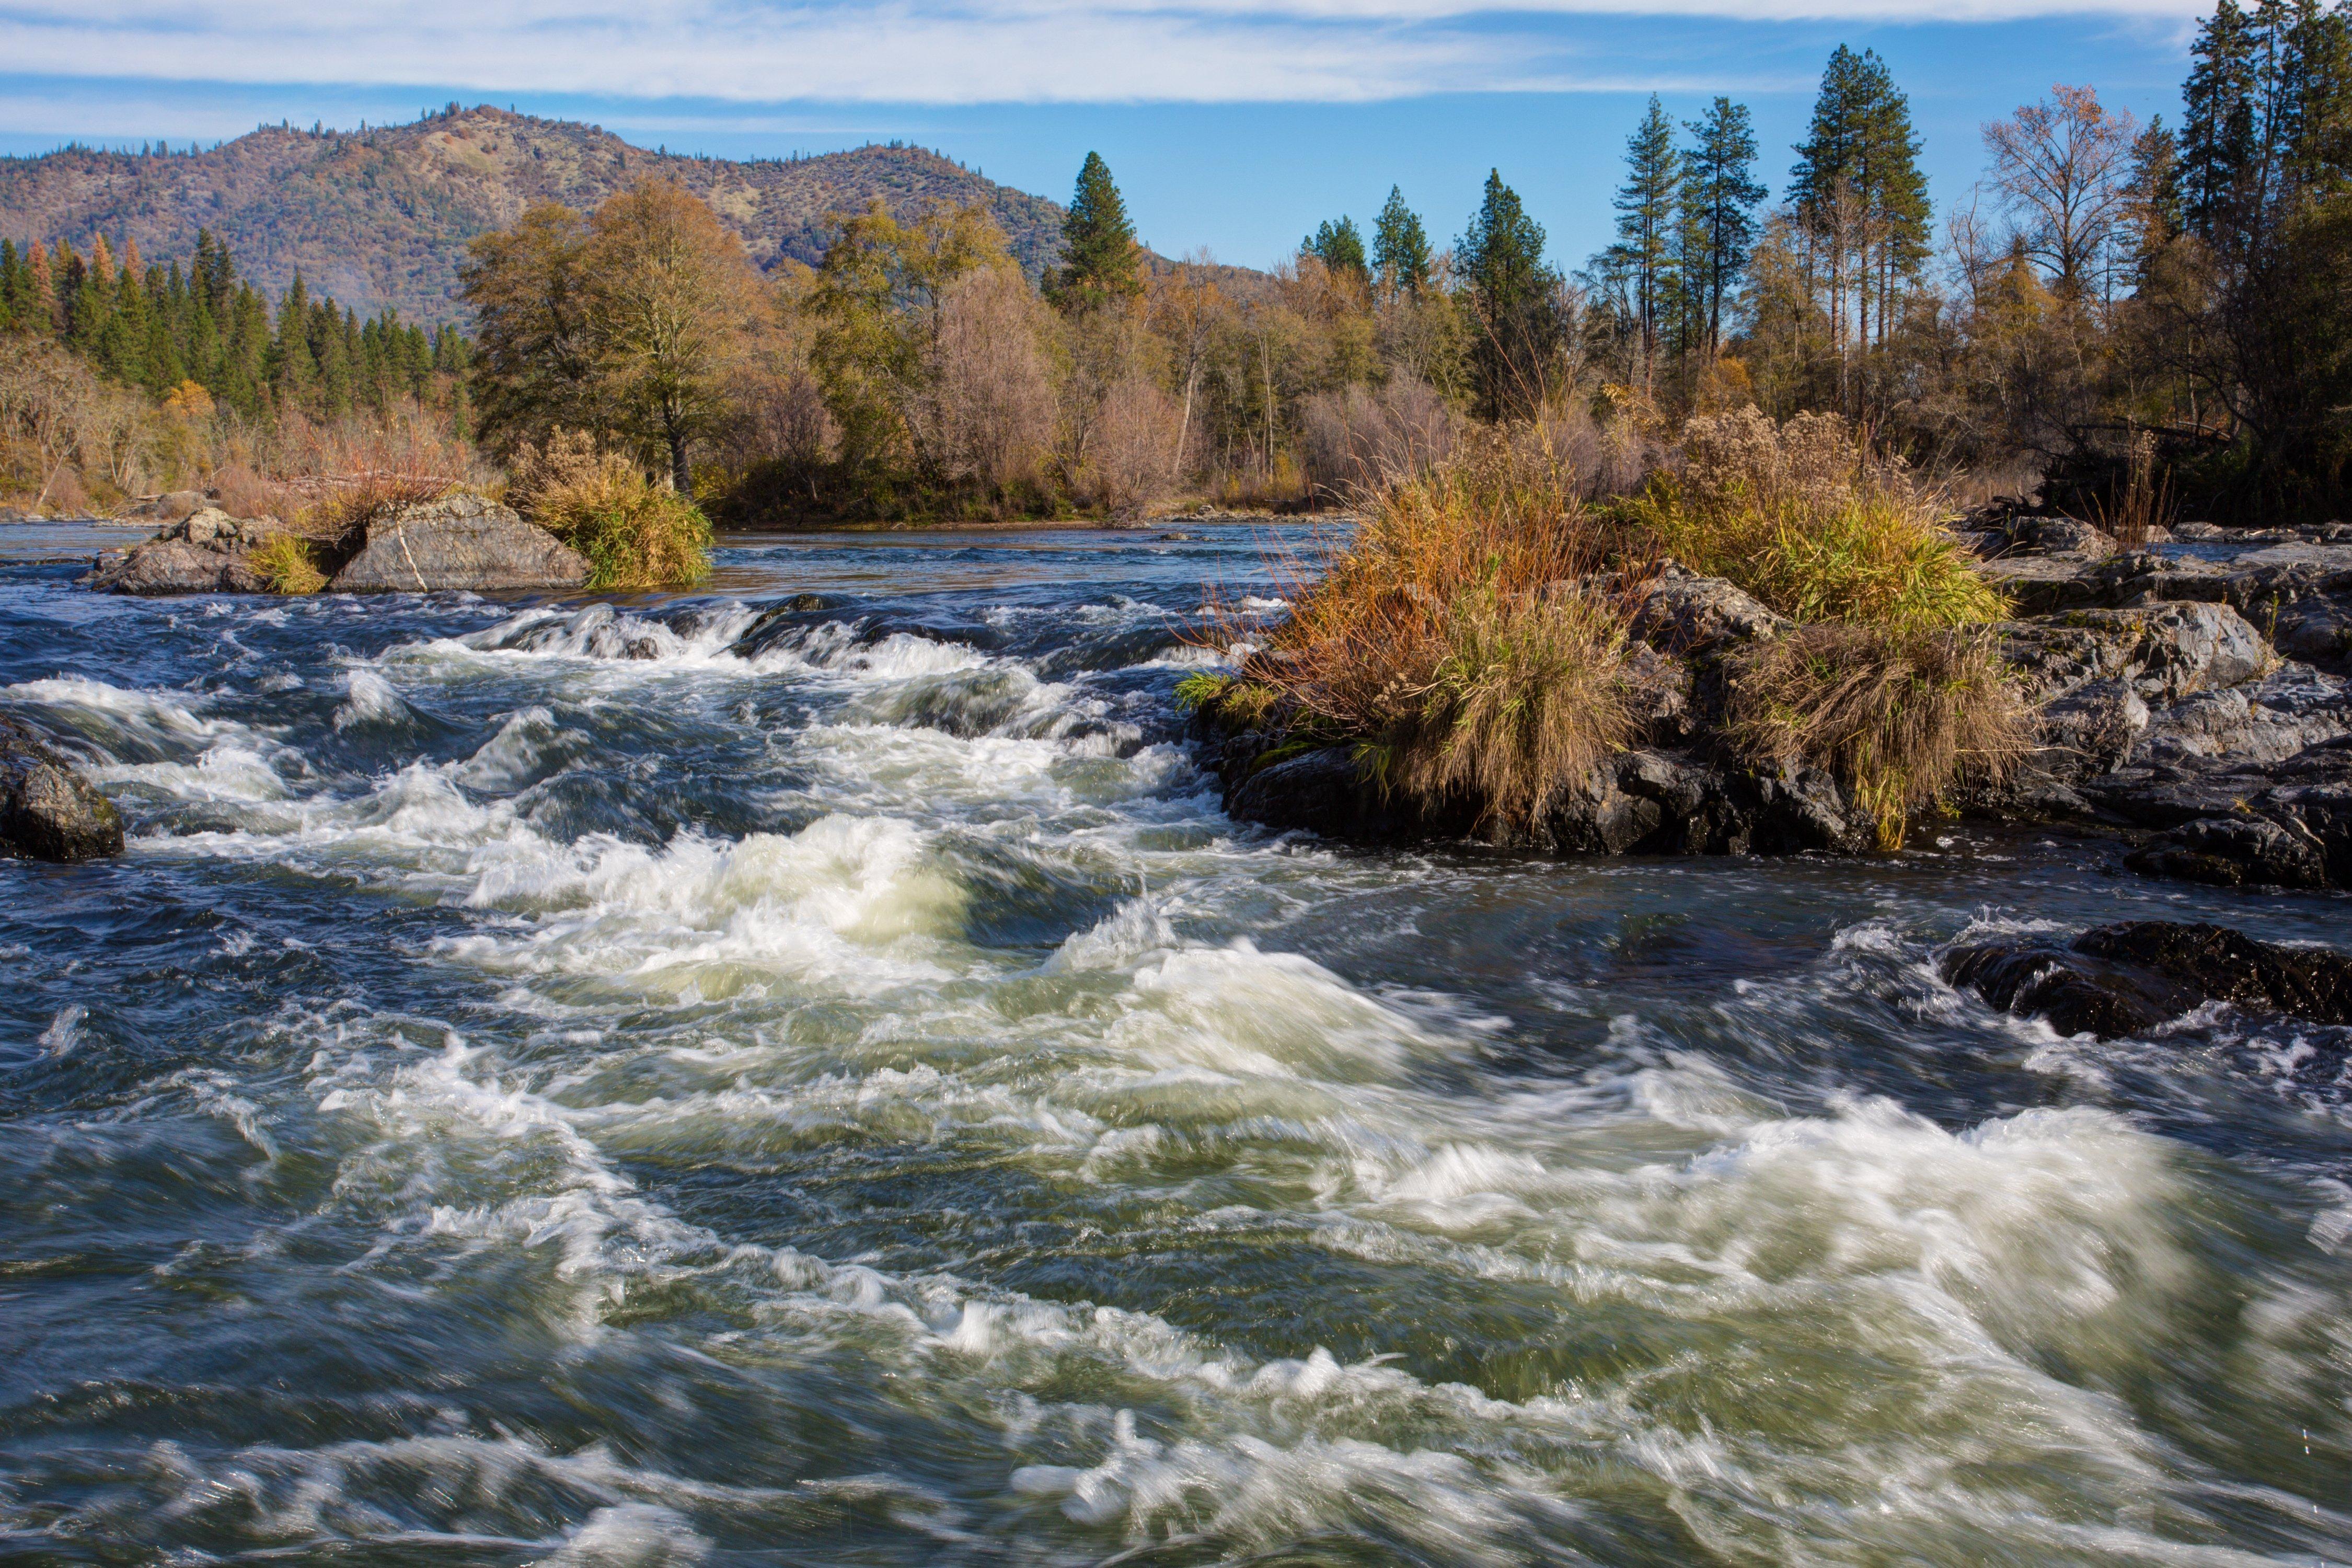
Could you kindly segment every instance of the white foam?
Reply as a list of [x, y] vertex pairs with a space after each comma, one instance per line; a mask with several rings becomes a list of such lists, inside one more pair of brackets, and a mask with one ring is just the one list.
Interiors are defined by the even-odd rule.
[[332, 725], [339, 731], [362, 726], [395, 723], [410, 715], [408, 707], [387, 680], [374, 671], [364, 668], [353, 668], [346, 676], [346, 699], [334, 712]]

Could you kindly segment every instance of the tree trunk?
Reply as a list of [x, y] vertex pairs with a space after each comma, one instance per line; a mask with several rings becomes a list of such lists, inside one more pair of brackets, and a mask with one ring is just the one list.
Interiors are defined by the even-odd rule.
[[683, 432], [673, 426], [667, 437], [670, 451], [672, 479], [677, 493], [690, 500], [693, 495], [690, 467], [686, 438]]

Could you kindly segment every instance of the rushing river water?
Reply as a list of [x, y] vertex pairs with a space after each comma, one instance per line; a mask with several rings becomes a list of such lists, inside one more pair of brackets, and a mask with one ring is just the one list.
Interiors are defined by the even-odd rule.
[[1955, 828], [1895, 859], [1550, 864], [1469, 852], [1354, 853], [1229, 822], [1178, 731], [1171, 688], [1208, 658], [1176, 635], [1211, 582], [1271, 607], [1254, 534], [1181, 542], [1123, 533], [733, 539], [706, 593], [610, 605], [415, 598], [134, 601], [88, 595], [64, 564], [0, 565], [0, 702], [80, 742], [132, 834], [119, 862], [0, 872], [0, 1555], [14, 1561], [177, 1563], [2346, 1564], [2352, 1547], [2352, 1033], [2201, 1014], [2156, 1038], [2099, 1046], [1997, 1016], [1935, 978], [1934, 954], [1965, 931], [2073, 929], [2129, 916], [2222, 919], [2267, 938], [2347, 942], [2352, 901], [2192, 890], [2109, 875], [2100, 845]]

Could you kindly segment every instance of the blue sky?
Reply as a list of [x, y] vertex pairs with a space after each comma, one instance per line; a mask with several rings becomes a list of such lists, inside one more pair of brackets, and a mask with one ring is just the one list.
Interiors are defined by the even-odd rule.
[[342, 126], [403, 121], [453, 99], [593, 121], [641, 143], [736, 157], [829, 150], [897, 137], [937, 148], [1010, 184], [1064, 199], [1086, 151], [1108, 159], [1147, 243], [1173, 255], [1204, 246], [1221, 259], [1262, 266], [1286, 253], [1318, 220], [1344, 211], [1367, 220], [1395, 183], [1441, 238], [1460, 232], [1489, 166], [1498, 167], [1549, 232], [1555, 259], [1574, 267], [1606, 240], [1623, 142], [1652, 90], [1685, 120], [1719, 91], [1752, 106], [1766, 148], [1762, 174], [1778, 193], [1827, 54], [1840, 42], [1877, 48], [1910, 95], [1939, 212], [1968, 191], [1980, 166], [1979, 126], [2061, 83], [2094, 85], [2109, 105], [2172, 116], [2200, 0], [1944, 0], [1934, 6], [1885, 0], [1296, 0], [1273, 7], [1218, 0], [913, 0], [766, 4], [759, 0], [344, 0], [331, 8], [289, 0], [0, 0], [0, 152], [39, 153], [64, 142], [214, 141], [280, 119]]

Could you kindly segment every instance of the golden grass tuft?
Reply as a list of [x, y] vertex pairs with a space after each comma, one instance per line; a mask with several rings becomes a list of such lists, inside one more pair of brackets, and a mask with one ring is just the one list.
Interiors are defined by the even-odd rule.
[[1685, 428], [1681, 470], [1659, 470], [1642, 493], [1621, 507], [1619, 517], [1694, 570], [1727, 578], [1774, 609], [1801, 622], [1837, 621], [1914, 629], [1958, 626], [1999, 619], [2009, 608], [1940, 525], [1943, 508], [1897, 462], [1875, 456], [1851, 426], [1834, 415], [1802, 415], [1780, 426], [1750, 406], [1737, 413], [1694, 419]]
[[1635, 727], [1624, 689], [1624, 622], [1615, 607], [1575, 592], [1508, 595], [1484, 586], [1455, 594], [1438, 633], [1418, 650], [1429, 668], [1399, 686], [1397, 706], [1376, 752], [1384, 781], [1427, 803], [1468, 800], [1477, 804], [1482, 824], [1523, 830], [1540, 821], [1560, 794], [1589, 777], [1595, 765], [1627, 744]]
[[2032, 749], [2034, 720], [1988, 633], [1977, 630], [1822, 623], [1750, 647], [1734, 663], [1728, 685], [1725, 737], [1734, 751], [1763, 765], [1801, 762], [1823, 768], [1841, 779], [1873, 816], [1880, 848], [1901, 848], [1913, 811], [1944, 802], [1954, 786], [2004, 779]]
[[1580, 500], [1579, 476], [1549, 456], [1491, 436], [1431, 472], [1393, 480], [1375, 495], [1349, 548], [1316, 563], [1294, 563], [1291, 617], [1269, 635], [1265, 652], [1249, 660], [1240, 686], [1199, 693], [1230, 715], [1238, 691], [1262, 713], [1279, 710], [1294, 735], [1355, 745], [1382, 784], [1430, 806], [1472, 805], [1483, 826], [1514, 832], [1533, 827], [1563, 791], [1582, 782], [1594, 763], [1628, 742], [1634, 726], [1624, 696], [1625, 645], [1623, 608], [1589, 588], [1601, 542]]
[[691, 586], [711, 573], [709, 520], [688, 499], [648, 481], [641, 468], [623, 457], [601, 450], [587, 435], [558, 430], [542, 447], [523, 447], [511, 468], [507, 500], [525, 517], [580, 552], [591, 563], [590, 589], [605, 591]]
[[321, 568], [313, 542], [293, 534], [281, 532], [269, 534], [250, 554], [249, 563], [268, 583], [272, 593], [295, 595], [316, 594], [327, 586], [329, 576]]

